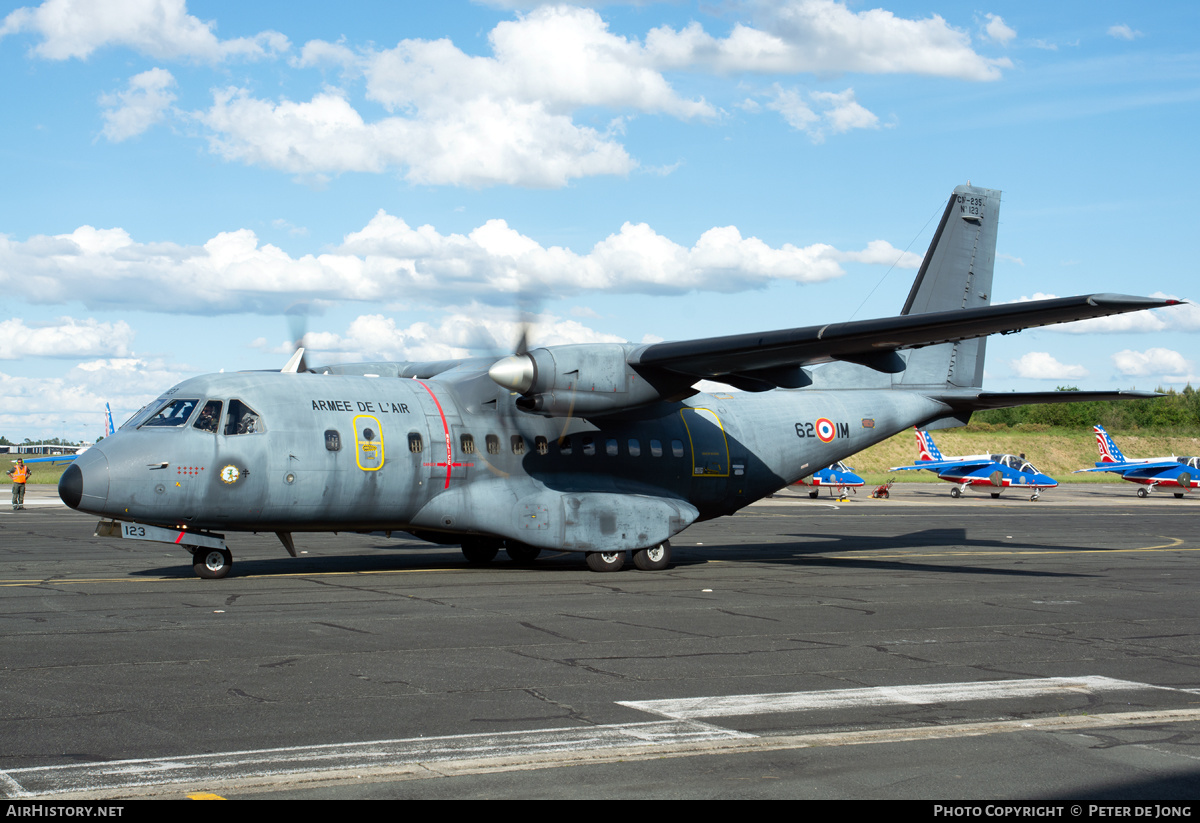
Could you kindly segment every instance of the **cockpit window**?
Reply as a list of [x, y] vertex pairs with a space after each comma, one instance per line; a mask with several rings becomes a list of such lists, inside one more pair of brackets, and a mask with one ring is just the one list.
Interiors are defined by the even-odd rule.
[[136, 428], [140, 426], [149, 415], [152, 409], [155, 405], [155, 401], [145, 405], [132, 415], [118, 428], [123, 429], [129, 426]]
[[238, 435], [264, 432], [265, 428], [258, 413], [238, 399], [230, 399], [227, 418], [224, 431], [224, 435]]
[[141, 427], [179, 427], [185, 425], [198, 403], [198, 399], [175, 399], [170, 402], [144, 423]]
[[217, 432], [222, 408], [222, 401], [216, 400], [209, 400], [205, 404], [193, 427], [199, 430], [215, 434]]

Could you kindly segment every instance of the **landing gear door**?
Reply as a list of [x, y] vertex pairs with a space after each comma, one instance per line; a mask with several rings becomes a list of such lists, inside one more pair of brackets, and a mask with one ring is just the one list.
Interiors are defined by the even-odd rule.
[[359, 415], [354, 418], [356, 457], [357, 465], [364, 471], [376, 471], [383, 466], [385, 457], [384, 448], [384, 441], [380, 421], [373, 415]]

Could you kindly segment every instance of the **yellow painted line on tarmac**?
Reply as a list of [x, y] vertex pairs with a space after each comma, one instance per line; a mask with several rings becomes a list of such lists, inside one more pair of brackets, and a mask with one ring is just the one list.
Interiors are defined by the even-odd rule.
[[[1107, 555], [1125, 553], [1179, 551], [1200, 551], [1200, 547], [1188, 548], [1177, 548], [1183, 543], [1183, 539], [1163, 536], [1163, 538], [1173, 542], [1155, 546], [1124, 549], [1088, 549], [989, 551], [950, 551], [926, 553], [868, 554], [872, 559], [881, 558], [948, 557], [956, 557], [969, 556], [974, 557], [989, 556], [1036, 555], [1082, 554], [1103, 554]], [[865, 556], [862, 552], [851, 555], [825, 555], [829, 559], [859, 559]]]
[[192, 800], [225, 800], [226, 798], [211, 792], [196, 792], [187, 794], [187, 799]]

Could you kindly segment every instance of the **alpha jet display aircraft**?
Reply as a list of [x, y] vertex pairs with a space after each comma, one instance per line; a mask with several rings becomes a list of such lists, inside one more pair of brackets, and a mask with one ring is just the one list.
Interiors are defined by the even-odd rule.
[[933, 472], [942, 480], [957, 484], [950, 492], [952, 497], [958, 498], [971, 487], [990, 492], [992, 498], [999, 498], [1003, 489], [1012, 487], [1033, 491], [1030, 501], [1039, 500], [1042, 489], [1057, 487], [1057, 481], [1039, 471], [1021, 455], [997, 454], [985, 454], [947, 458], [943, 456], [928, 432], [917, 429], [916, 434], [919, 455], [917, 463], [905, 466], [891, 467], [889, 471], [926, 469]]
[[1101, 458], [1093, 468], [1077, 470], [1073, 473], [1090, 472], [1112, 472], [1131, 482], [1141, 484], [1137, 491], [1138, 497], [1145, 498], [1159, 485], [1171, 487], [1176, 498], [1183, 498], [1186, 493], [1200, 485], [1200, 457], [1175, 457], [1132, 459], [1126, 458], [1102, 426], [1096, 425], [1094, 430]]
[[[581, 552], [594, 571], [619, 570], [629, 552], [640, 569], [660, 569], [671, 563], [669, 539], [695, 522], [728, 514], [913, 425], [936, 427], [963, 425], [975, 409], [1129, 396], [1110, 392], [991, 393], [981, 390], [986, 335], [1168, 305], [1179, 301], [1102, 294], [990, 306], [1000, 192], [967, 185], [954, 190], [900, 316], [679, 342], [563, 345], [522, 350], [512, 356], [431, 362], [372, 363], [306, 368], [300, 348], [282, 371], [202, 375], [171, 388], [66, 469], [58, 489], [65, 503], [112, 520], [99, 526], [101, 535], [175, 543], [193, 553], [194, 568], [201, 577], [223, 577], [232, 563], [225, 532], [273, 531], [292, 555], [294, 533], [316, 531], [403, 531], [434, 542], [460, 545], [469, 561], [490, 561], [502, 546], [514, 560], [530, 560], [545, 549]], [[724, 382], [743, 392], [702, 394], [692, 387], [702, 379]]]
[[830, 488], [832, 494], [836, 488], [838, 493], [844, 494], [846, 489], [855, 489], [866, 484], [864, 480], [842, 461], [838, 462], [814, 472], [811, 476], [799, 480], [793, 485], [802, 486], [813, 486], [808, 497], [816, 499], [821, 488]]

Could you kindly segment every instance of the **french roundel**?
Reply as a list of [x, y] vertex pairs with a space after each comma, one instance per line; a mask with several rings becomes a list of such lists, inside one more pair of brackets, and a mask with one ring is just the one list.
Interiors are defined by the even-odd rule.
[[826, 418], [820, 418], [815, 423], [815, 430], [818, 438], [823, 442], [827, 443], [832, 441], [836, 434], [836, 429], [834, 423], [830, 420]]

